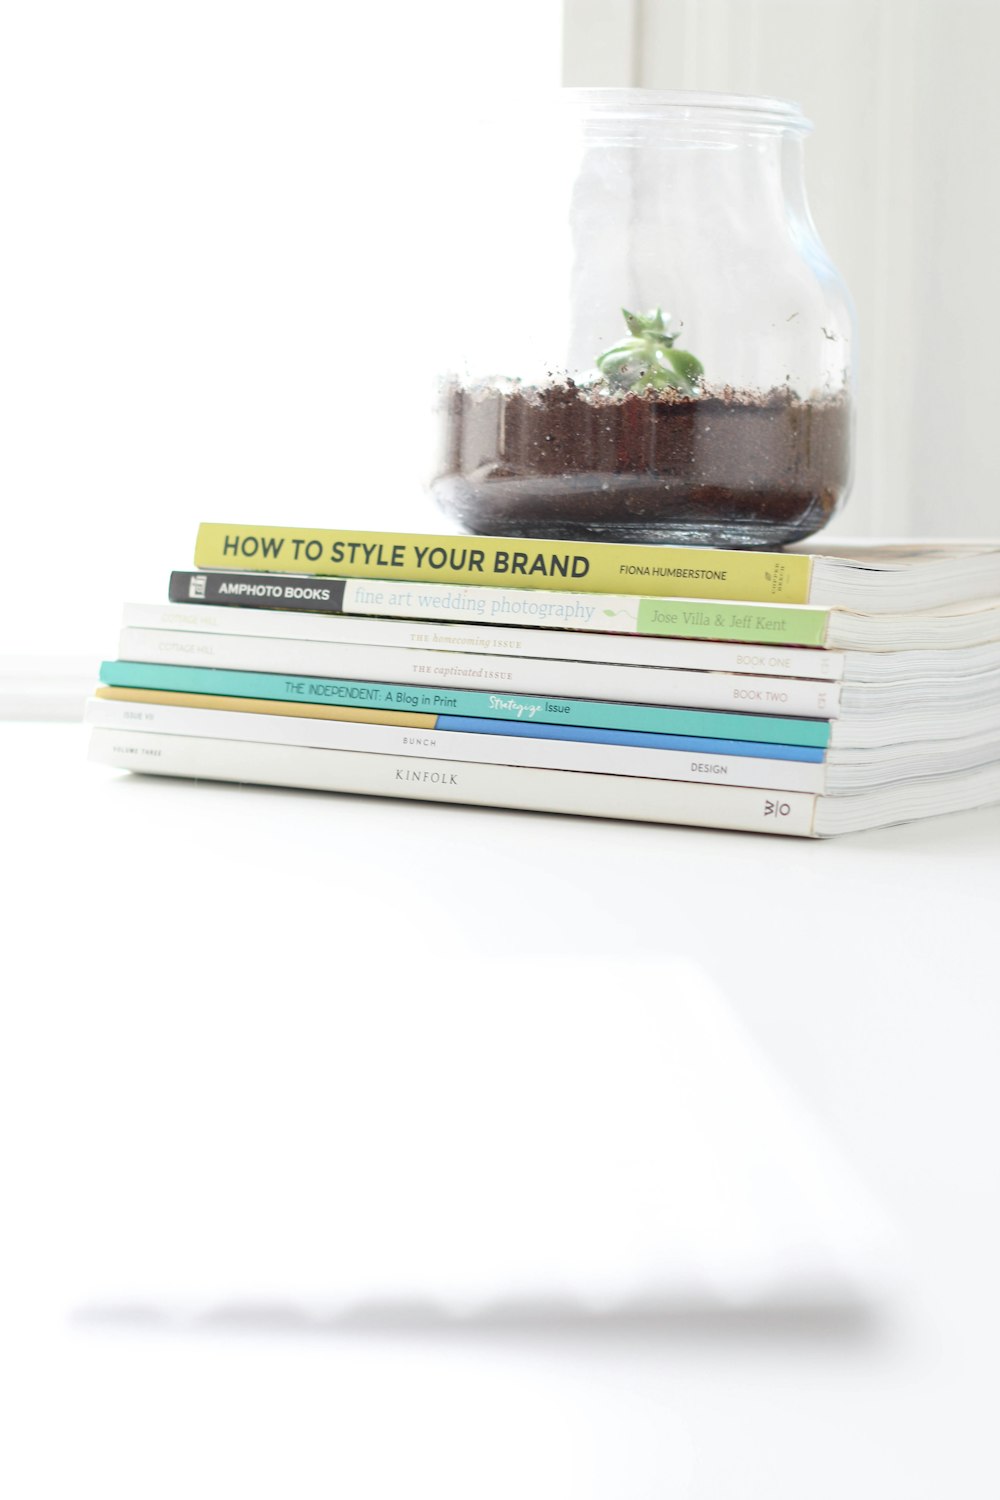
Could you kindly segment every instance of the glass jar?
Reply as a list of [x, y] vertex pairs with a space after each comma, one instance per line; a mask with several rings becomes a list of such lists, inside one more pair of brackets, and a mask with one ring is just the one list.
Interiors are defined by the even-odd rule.
[[450, 237], [453, 324], [440, 399], [441, 452], [432, 485], [437, 502], [468, 531], [483, 534], [770, 547], [807, 537], [828, 522], [848, 494], [852, 454], [852, 311], [845, 287], [824, 251], [808, 211], [803, 180], [803, 143], [810, 126], [796, 105], [772, 99], [611, 89], [565, 90], [540, 111], [521, 110], [492, 135], [472, 133], [459, 227]]

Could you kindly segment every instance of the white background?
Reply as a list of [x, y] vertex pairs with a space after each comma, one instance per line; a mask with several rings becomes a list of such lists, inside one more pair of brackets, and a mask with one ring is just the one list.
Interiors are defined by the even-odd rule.
[[448, 529], [422, 492], [428, 466], [436, 310], [454, 257], [475, 253], [457, 237], [463, 197], [485, 191], [464, 166], [468, 103], [486, 86], [520, 87], [559, 82], [560, 10], [554, 0], [510, 0], [502, 9], [440, 0], [421, 5], [119, 0], [16, 0], [0, 8], [0, 323], [0, 479], [5, 559], [46, 566], [45, 596], [20, 567], [6, 574], [0, 612], [0, 652], [112, 654], [122, 598], [161, 599], [170, 567], [190, 565], [198, 520], [233, 518], [312, 524], [335, 515], [341, 524], [389, 529]]
[[[824, 842], [118, 775], [85, 763], [83, 725], [10, 725], [0, 737], [12, 802], [4, 808], [3, 1001], [0, 1011], [0, 1177], [4, 1192], [0, 1274], [1, 1493], [23, 1500], [330, 1500], [512, 1500], [997, 1500], [995, 1365], [1000, 1328], [998, 1190], [1000, 1012], [994, 958], [1000, 883], [1000, 807]], [[632, 982], [637, 958], [670, 976], [675, 959], [703, 968], [782, 1078], [899, 1228], [903, 1272], [866, 1310], [676, 1312], [677, 1316], [447, 1323], [426, 1307], [353, 1325], [298, 1316], [318, 1244], [288, 1245], [288, 1223], [329, 1230], [346, 1203], [324, 1165], [321, 1078], [334, 1090], [345, 1067], [345, 1020], [372, 990], [405, 1000], [413, 965], [496, 1028], [505, 996], [494, 975], [523, 969], [526, 995], [548, 961], [574, 976], [600, 959]], [[192, 1247], [202, 1285], [228, 1251], [237, 1291], [265, 1248], [283, 1244], [271, 1299], [195, 1324], [170, 1318], [177, 1297], [122, 1318], [77, 1318], [96, 1248], [121, 1233], [109, 1256], [161, 1293], [140, 1246], [171, 1204], [187, 1206], [163, 1232], [164, 1280], [176, 1282]], [[611, 1150], [625, 1148], [612, 1073], [593, 1101]], [[654, 1139], [641, 1141], [630, 1160], [667, 1216]], [[242, 1259], [232, 1236], [275, 1218]], [[722, 1133], [743, 1128], [730, 1094], [717, 1116]], [[406, 1069], [397, 1036], [385, 1036], [389, 1069]], [[554, 1072], [550, 1094], [556, 1118], [566, 1089]]]

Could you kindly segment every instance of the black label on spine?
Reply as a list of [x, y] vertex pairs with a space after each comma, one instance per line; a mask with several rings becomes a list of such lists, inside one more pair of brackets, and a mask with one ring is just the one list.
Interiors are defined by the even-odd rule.
[[344, 580], [319, 578], [305, 575], [257, 574], [237, 571], [204, 570], [200, 571], [173, 571], [170, 578], [169, 599], [175, 603], [224, 605], [331, 613], [342, 613], [345, 588]]

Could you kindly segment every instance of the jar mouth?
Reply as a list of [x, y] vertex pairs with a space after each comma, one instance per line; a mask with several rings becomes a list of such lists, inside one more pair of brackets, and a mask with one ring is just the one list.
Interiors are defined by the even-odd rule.
[[807, 133], [814, 128], [798, 103], [773, 97], [730, 94], [721, 92], [673, 91], [615, 87], [584, 87], [559, 90], [568, 105], [577, 108], [586, 125], [613, 131], [655, 127], [659, 125], [709, 131], [741, 128], [753, 131]]

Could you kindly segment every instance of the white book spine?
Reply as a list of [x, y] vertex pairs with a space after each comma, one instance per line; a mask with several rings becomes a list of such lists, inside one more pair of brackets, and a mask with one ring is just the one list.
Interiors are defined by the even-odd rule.
[[825, 786], [825, 767], [818, 763], [726, 755], [711, 755], [543, 738], [458, 732], [428, 728], [349, 722], [296, 716], [170, 706], [93, 697], [87, 704], [86, 721], [108, 728], [224, 739], [233, 739], [415, 757], [674, 780], [687, 780], [701, 783], [821, 793]]
[[371, 645], [544, 659], [764, 675], [834, 681], [844, 676], [845, 653], [817, 648], [768, 646], [636, 635], [623, 635], [487, 624], [303, 613], [286, 610], [175, 604], [126, 604], [123, 613], [123, 627], [322, 641], [337, 644]]
[[265, 743], [93, 728], [89, 758], [105, 765], [156, 774], [602, 817], [645, 822], [683, 824], [736, 830], [812, 836], [818, 798], [809, 794], [518, 767], [443, 761]]
[[511, 657], [490, 657], [467, 653], [413, 650], [255, 636], [222, 635], [182, 630], [126, 629], [120, 633], [119, 653], [122, 660], [229, 669], [491, 691], [498, 688], [517, 693], [830, 719], [838, 714], [840, 690], [838, 683], [721, 673]]

